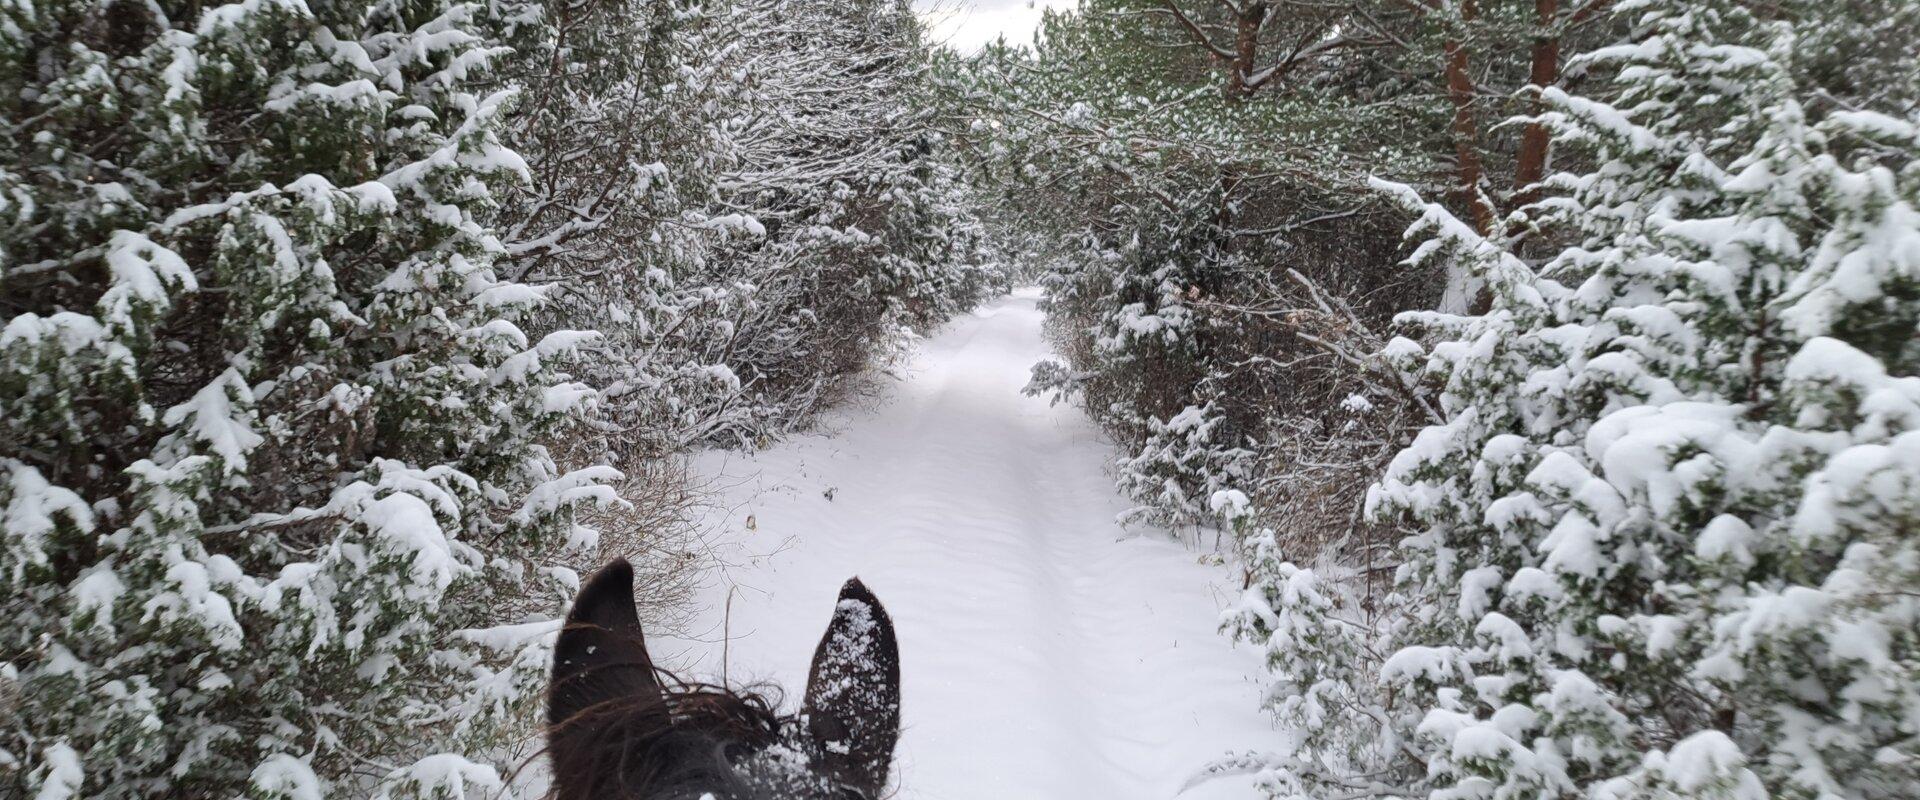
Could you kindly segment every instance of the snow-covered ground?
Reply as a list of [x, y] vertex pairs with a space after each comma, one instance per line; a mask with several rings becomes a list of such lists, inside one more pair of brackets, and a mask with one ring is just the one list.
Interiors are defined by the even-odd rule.
[[[713, 522], [726, 567], [703, 589], [709, 609], [690, 639], [655, 638], [656, 657], [697, 677], [719, 676], [724, 648], [731, 681], [777, 681], [795, 702], [841, 581], [859, 575], [891, 610], [901, 641], [905, 728], [895, 761], [901, 798], [925, 800], [1169, 800], [1198, 768], [1229, 751], [1268, 747], [1276, 736], [1259, 708], [1258, 656], [1215, 633], [1218, 610], [1238, 591], [1235, 578], [1158, 530], [1118, 527], [1114, 516], [1126, 507], [1103, 470], [1113, 453], [1078, 409], [1021, 395], [1031, 365], [1045, 355], [1037, 293], [1025, 290], [987, 305], [927, 341], [876, 402], [831, 416], [821, 431], [754, 455], [710, 453], [697, 466], [723, 492]], [[1227, 779], [1181, 794], [1182, 800], [1252, 797], [1245, 779]]]

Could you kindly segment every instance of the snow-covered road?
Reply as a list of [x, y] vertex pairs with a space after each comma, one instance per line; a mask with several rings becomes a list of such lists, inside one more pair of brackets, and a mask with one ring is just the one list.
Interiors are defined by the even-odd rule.
[[[720, 674], [722, 610], [732, 586], [728, 672], [733, 680], [772, 680], [797, 693], [841, 582], [856, 574], [888, 605], [901, 640], [905, 727], [896, 763], [901, 798], [925, 800], [1168, 800], [1197, 768], [1228, 751], [1270, 747], [1274, 734], [1258, 707], [1257, 656], [1214, 633], [1219, 610], [1238, 590], [1231, 576], [1158, 530], [1123, 530], [1113, 520], [1126, 506], [1103, 469], [1113, 453], [1078, 409], [1021, 395], [1031, 365], [1046, 355], [1036, 294], [1027, 290], [991, 303], [927, 341], [876, 402], [831, 416], [823, 430], [755, 455], [708, 453], [696, 466], [723, 491], [714, 523], [727, 567], [702, 592], [711, 610], [694, 629], [704, 641], [656, 640], [664, 659], [700, 677]], [[1192, 790], [1181, 798], [1249, 798], [1251, 787], [1235, 778]]]

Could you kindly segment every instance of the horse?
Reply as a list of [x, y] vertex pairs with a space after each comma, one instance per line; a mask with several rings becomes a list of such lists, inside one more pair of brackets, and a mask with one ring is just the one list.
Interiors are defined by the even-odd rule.
[[597, 572], [580, 588], [556, 642], [548, 695], [547, 753], [552, 772], [551, 800], [878, 800], [884, 791], [900, 726], [900, 681], [897, 645], [892, 621], [878, 599], [856, 577], [845, 582], [812, 660], [803, 705], [797, 713], [781, 714], [778, 699], [764, 692], [680, 681], [656, 666], [649, 655], [633, 598], [633, 569], [624, 559], [615, 559]]

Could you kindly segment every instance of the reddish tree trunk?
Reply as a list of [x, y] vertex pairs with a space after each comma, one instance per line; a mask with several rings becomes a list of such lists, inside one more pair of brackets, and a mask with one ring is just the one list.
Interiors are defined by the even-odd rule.
[[[1559, 79], [1560, 37], [1555, 25], [1558, 9], [1558, 0], [1534, 0], [1539, 29], [1533, 43], [1531, 55], [1530, 84], [1542, 90], [1557, 83]], [[1550, 136], [1545, 124], [1531, 121], [1524, 127], [1516, 164], [1514, 189], [1522, 193], [1517, 197], [1520, 203], [1532, 202], [1536, 193], [1528, 189], [1543, 178], [1550, 145]], [[1540, 113], [1544, 107], [1536, 95], [1533, 105], [1534, 114]]]
[[1235, 101], [1243, 100], [1254, 91], [1248, 82], [1255, 68], [1260, 33], [1270, 9], [1270, 4], [1262, 0], [1247, 4], [1237, 18], [1236, 31], [1228, 90], [1229, 98]]
[[1490, 235], [1494, 230], [1495, 212], [1485, 198], [1480, 186], [1485, 171], [1479, 148], [1477, 120], [1475, 110], [1475, 90], [1470, 72], [1471, 62], [1469, 49], [1464, 39], [1467, 24], [1472, 22], [1477, 14], [1477, 4], [1472, 0], [1465, 0], [1460, 7], [1460, 25], [1451, 32], [1444, 45], [1447, 94], [1455, 109], [1450, 129], [1455, 140], [1456, 153], [1457, 189], [1463, 202], [1470, 208], [1474, 226], [1482, 235]]

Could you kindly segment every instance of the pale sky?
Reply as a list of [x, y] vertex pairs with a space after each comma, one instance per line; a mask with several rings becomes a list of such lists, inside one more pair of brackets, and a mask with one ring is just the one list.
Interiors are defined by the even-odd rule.
[[970, 53], [1001, 36], [1016, 44], [1030, 44], [1044, 8], [1067, 9], [1077, 5], [1078, 0], [914, 0], [914, 6], [927, 26], [934, 42], [944, 42], [964, 53]]

